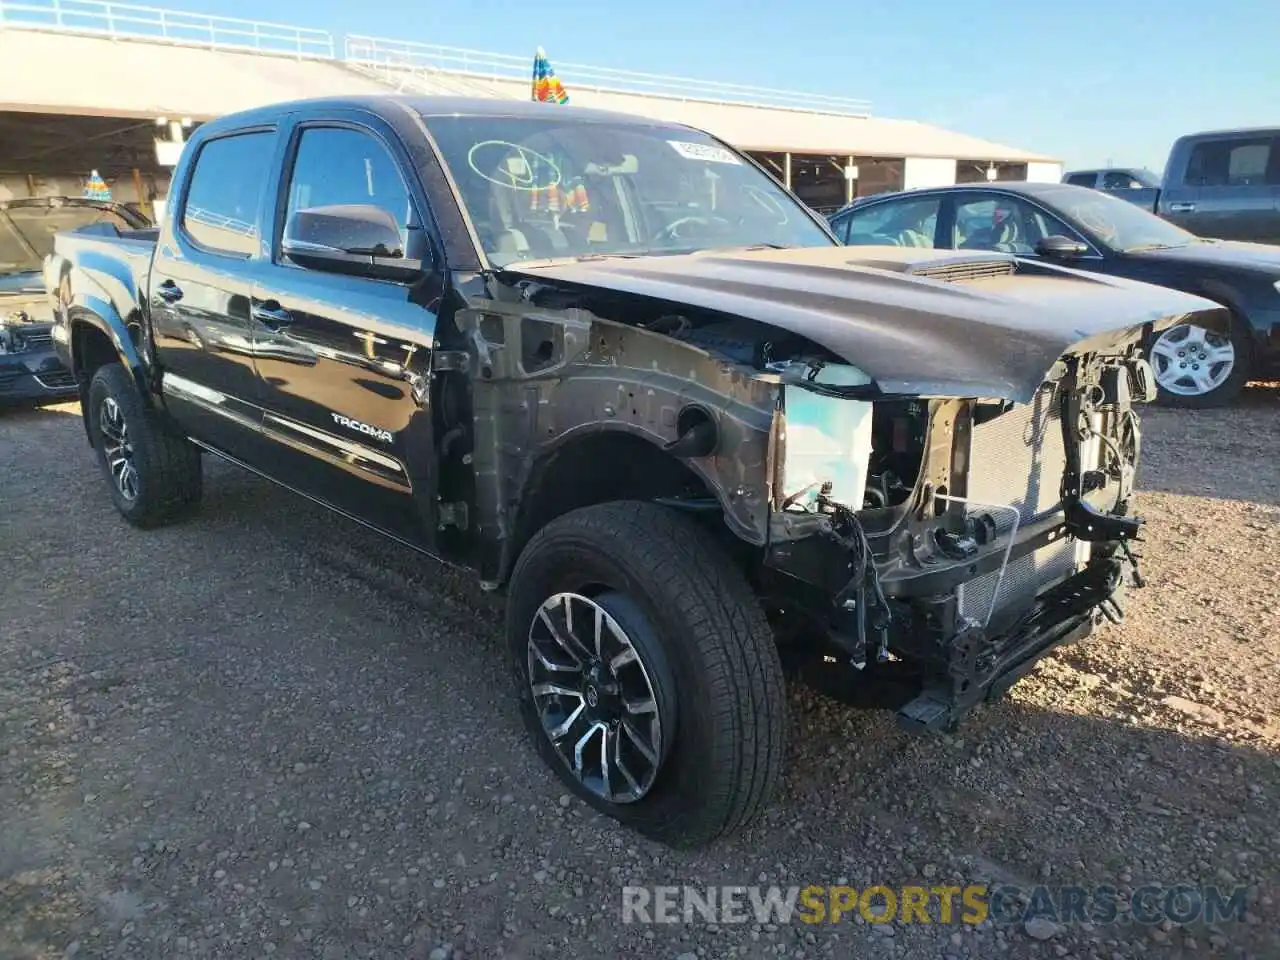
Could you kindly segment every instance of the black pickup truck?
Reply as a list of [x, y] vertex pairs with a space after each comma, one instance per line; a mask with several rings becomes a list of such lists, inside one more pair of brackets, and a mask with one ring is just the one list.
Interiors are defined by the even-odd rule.
[[86, 429], [123, 517], [143, 528], [185, 515], [201, 497], [201, 451], [238, 463], [421, 552], [473, 569], [487, 588], [505, 590], [511, 662], [525, 722], [547, 763], [586, 802], [659, 840], [700, 845], [753, 819], [779, 781], [786, 746], [780, 643], [868, 685], [897, 686], [901, 720], [915, 729], [951, 728], [977, 702], [1000, 694], [1056, 644], [1084, 637], [1104, 616], [1119, 620], [1140, 521], [1128, 512], [1141, 435], [1135, 406], [1153, 396], [1155, 382], [1138, 346], [1154, 331], [1189, 317], [1211, 324], [1216, 305], [1186, 294], [988, 253], [840, 246], [824, 224], [747, 157], [699, 131], [635, 117], [522, 102], [374, 98], [299, 102], [223, 118], [200, 127], [186, 148], [159, 233], [62, 234], [45, 270], [65, 360], [78, 380]]

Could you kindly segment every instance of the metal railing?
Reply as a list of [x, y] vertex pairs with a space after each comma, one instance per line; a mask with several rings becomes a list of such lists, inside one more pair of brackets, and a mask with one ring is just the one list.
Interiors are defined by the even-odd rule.
[[[276, 23], [206, 15], [104, 0], [0, 0], [0, 28], [46, 31], [307, 58], [333, 60], [338, 56], [334, 36], [327, 31]], [[524, 92], [508, 91], [494, 81], [515, 81], [527, 86], [531, 78], [533, 57], [358, 35], [346, 36], [343, 57], [352, 66], [402, 90], [494, 97], [525, 97]], [[556, 61], [555, 65], [570, 94], [575, 90], [644, 95], [684, 101], [763, 106], [840, 115], [867, 116], [870, 102], [858, 99]]]
[[369, 38], [354, 36], [346, 38], [344, 64], [395, 88], [397, 93], [416, 92], [430, 95], [449, 94], [463, 96], [494, 98], [506, 98], [506, 92], [483, 79], [457, 71], [448, 71], [431, 64], [415, 63], [413, 57], [390, 49], [378, 47], [379, 41]]
[[254, 237], [258, 231], [254, 223], [237, 219], [200, 208], [188, 206], [184, 212], [184, 218], [246, 237]]
[[123, 39], [139, 39], [183, 45], [310, 58], [334, 59], [336, 51], [333, 35], [326, 31], [275, 23], [206, 15], [100, 0], [0, 0], [0, 28], [27, 29]]
[[[554, 64], [571, 97], [575, 90], [647, 95], [677, 100], [778, 107], [787, 109], [866, 117], [871, 105], [865, 100], [593, 66], [556, 60]], [[475, 82], [518, 81], [527, 85], [531, 79], [533, 57], [511, 55], [446, 46], [356, 35], [345, 38], [344, 58], [348, 63], [387, 76], [419, 73], [437, 84], [449, 77]], [[502, 96], [502, 91], [486, 85], [482, 90], [489, 96]]]

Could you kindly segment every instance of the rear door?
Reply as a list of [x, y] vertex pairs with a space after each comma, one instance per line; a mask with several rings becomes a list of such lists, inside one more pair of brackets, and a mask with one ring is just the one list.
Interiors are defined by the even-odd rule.
[[230, 132], [201, 142], [191, 164], [185, 170], [186, 181], [176, 185], [174, 226], [163, 231], [152, 264], [149, 308], [166, 406], [192, 437], [252, 463], [261, 440], [258, 434], [261, 421], [250, 322], [250, 302], [255, 273], [262, 265], [260, 225], [277, 143], [276, 127], [261, 127]]
[[1242, 134], [1237, 136], [1201, 140], [1191, 148], [1183, 185], [1165, 193], [1161, 211], [1170, 220], [1203, 237], [1270, 243], [1280, 242], [1280, 218], [1277, 211], [1277, 188], [1280, 182], [1280, 150], [1273, 135]]
[[252, 294], [253, 338], [266, 436], [278, 444], [282, 478], [297, 489], [419, 546], [430, 542], [432, 531], [416, 512], [414, 492], [430, 485], [434, 451], [428, 392], [435, 327], [444, 287], [444, 271], [439, 253], [418, 280], [402, 282], [299, 266], [280, 251], [291, 216], [301, 209], [347, 204], [374, 205], [393, 215], [402, 232], [428, 229], [426, 202], [403, 147], [389, 128], [372, 116], [355, 112], [311, 117], [301, 113], [292, 129], [277, 208], [270, 260]]

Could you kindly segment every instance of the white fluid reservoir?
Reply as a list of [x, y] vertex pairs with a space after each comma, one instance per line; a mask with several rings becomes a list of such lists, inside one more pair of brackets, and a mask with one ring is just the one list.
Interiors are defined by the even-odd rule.
[[795, 503], [807, 506], [813, 503], [825, 483], [831, 483], [829, 498], [853, 511], [862, 510], [872, 446], [872, 426], [873, 406], [872, 402], [824, 395], [794, 384], [785, 387], [784, 404], [786, 429], [783, 467], [783, 500], [796, 496]]

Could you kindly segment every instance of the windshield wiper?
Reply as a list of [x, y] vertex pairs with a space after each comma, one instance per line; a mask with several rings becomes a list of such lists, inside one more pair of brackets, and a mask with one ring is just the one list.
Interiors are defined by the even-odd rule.
[[748, 252], [769, 249], [776, 250], [793, 249], [792, 245], [768, 242], [761, 242], [748, 245], [741, 245], [701, 248], [688, 251], [689, 253], [702, 254], [720, 254], [728, 252]]
[[619, 258], [626, 259], [630, 259], [641, 258], [648, 255], [647, 253], [632, 252], [626, 253], [600, 253], [598, 252], [571, 257], [576, 262], [593, 261]]
[[1179, 249], [1191, 245], [1192, 241], [1188, 241], [1181, 243], [1156, 243], [1144, 244], [1125, 248], [1124, 252], [1142, 252], [1172, 249]]

